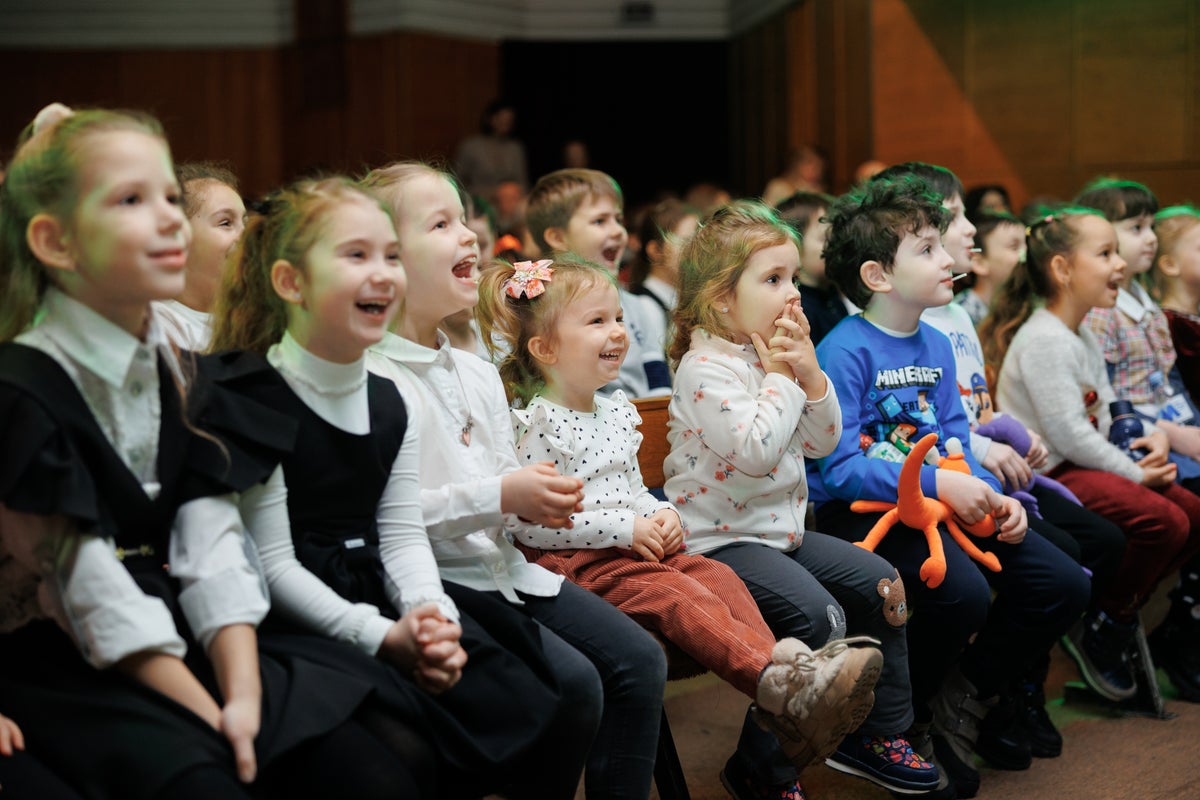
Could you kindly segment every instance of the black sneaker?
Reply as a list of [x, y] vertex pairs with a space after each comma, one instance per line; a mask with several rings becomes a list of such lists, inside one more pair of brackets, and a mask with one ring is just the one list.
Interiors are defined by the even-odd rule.
[[1084, 680], [1093, 691], [1109, 700], [1119, 702], [1135, 697], [1138, 687], [1128, 662], [1128, 653], [1132, 646], [1134, 625], [1116, 623], [1101, 611], [1086, 617], [1074, 626], [1062, 640], [1062, 644], [1075, 661]]
[[1023, 723], [1018, 703], [1013, 697], [1001, 695], [990, 709], [980, 724], [978, 737], [975, 746], [975, 752], [995, 768], [1007, 770], [1024, 770], [1029, 768], [1032, 762], [1031, 749], [1027, 731]]
[[1055, 758], [1062, 754], [1063, 737], [1053, 723], [1047, 711], [1043, 686], [1028, 682], [1019, 682], [1016, 688], [1016, 699], [1020, 718], [1028, 736], [1031, 755], [1037, 758]]
[[1181, 699], [1191, 702], [1200, 702], [1200, 626], [1180, 624], [1168, 618], [1150, 635], [1149, 642], [1155, 664], [1164, 670]]

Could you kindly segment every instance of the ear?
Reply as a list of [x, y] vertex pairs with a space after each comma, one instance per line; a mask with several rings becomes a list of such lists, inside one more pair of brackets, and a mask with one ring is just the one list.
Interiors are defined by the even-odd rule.
[[986, 260], [982, 253], [972, 252], [970, 256], [972, 271], [981, 276], [987, 276], [988, 272], [986, 266]]
[[556, 363], [558, 359], [555, 349], [548, 340], [543, 337], [538, 336], [530, 339], [527, 345], [528, 350], [531, 356], [540, 364], [548, 366]]
[[70, 247], [70, 238], [61, 222], [55, 217], [46, 213], [39, 213], [32, 218], [26, 229], [26, 242], [34, 256], [42, 263], [53, 268], [73, 272], [76, 268], [76, 261]]
[[543, 237], [546, 242], [553, 250], [563, 252], [568, 250], [566, 233], [565, 229], [558, 227], [549, 227], [543, 232]]
[[272, 286], [278, 296], [288, 303], [303, 307], [303, 274], [287, 260], [279, 259], [272, 265], [270, 273]]
[[1048, 267], [1050, 275], [1058, 287], [1066, 287], [1070, 285], [1071, 270], [1069, 261], [1065, 255], [1061, 254], [1056, 254], [1051, 257]]
[[1156, 263], [1156, 267], [1165, 277], [1175, 278], [1179, 277], [1182, 270], [1171, 255], [1160, 255]]
[[860, 267], [860, 277], [867, 288], [873, 293], [886, 293], [892, 291], [891, 276], [879, 261], [870, 260], [862, 263]]
[[644, 245], [649, 259], [653, 262], [657, 261], [662, 257], [663, 245], [659, 240], [654, 240]]

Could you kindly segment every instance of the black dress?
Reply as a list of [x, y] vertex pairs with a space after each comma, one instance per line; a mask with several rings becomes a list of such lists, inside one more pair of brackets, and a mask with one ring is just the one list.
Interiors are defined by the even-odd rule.
[[[461, 680], [452, 689], [434, 697], [397, 669], [347, 644], [324, 640], [314, 649], [312, 636], [288, 636], [295, 629], [273, 612], [263, 626], [262, 647], [279, 648], [370, 679], [385, 707], [428, 737], [440, 759], [443, 793], [470, 795], [498, 791], [521, 770], [529, 770], [538, 744], [560, 703], [556, 680], [544, 657], [536, 624], [504, 603], [466, 587], [446, 582], [443, 587], [459, 608], [463, 632], [461, 642], [469, 657]], [[367, 382], [370, 434], [351, 434], [325, 421], [294, 393], [277, 371], [265, 376], [244, 353], [216, 355], [219, 367], [210, 362], [203, 367], [219, 374], [217, 382], [299, 422], [295, 445], [282, 459], [293, 543], [298, 561], [349, 602], [374, 604], [385, 617], [398, 618], [386, 591], [375, 515], [408, 426], [406, 407], [394, 383], [371, 373]]]
[[[178, 507], [191, 499], [245, 489], [270, 475], [274, 454], [291, 445], [295, 427], [284, 417], [246, 406], [242, 399], [208, 387], [187, 400], [188, 425], [184, 423], [182, 405], [170, 371], [159, 358], [161, 425], [157, 462], [161, 493], [152, 500], [112, 447], [71, 378], [51, 356], [23, 344], [0, 343], [0, 498], [11, 510], [40, 515], [64, 515], [76, 521], [81, 531], [96, 530], [130, 553], [122, 562], [142, 590], [164, 601], [189, 649], [184, 662], [215, 697], [220, 697], [211, 666], [191, 635], [178, 602], [180, 587], [164, 568], [171, 528]], [[30, 751], [90, 797], [139, 798], [152, 796], [175, 777], [193, 767], [209, 764], [233, 771], [233, 754], [225, 738], [185, 707], [112, 669], [98, 670], [85, 661], [72, 641], [53, 622], [37, 621], [0, 637], [0, 708], [20, 723]], [[297, 658], [260, 656], [263, 700], [261, 730], [255, 744], [261, 774], [277, 757], [342, 725], [371, 693], [371, 686], [361, 679]], [[196, 433], [197, 420], [207, 415], [221, 419], [228, 435], [226, 448]]]

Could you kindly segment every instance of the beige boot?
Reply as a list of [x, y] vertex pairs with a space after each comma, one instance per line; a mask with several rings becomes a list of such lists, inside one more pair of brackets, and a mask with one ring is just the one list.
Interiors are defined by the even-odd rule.
[[879, 676], [883, 660], [882, 653], [876, 647], [852, 647], [853, 644], [880, 644], [867, 636], [829, 642], [815, 652], [797, 639], [782, 639], [774, 648], [771, 663], [760, 678], [755, 718], [760, 725], [777, 736], [784, 751], [799, 772], [812, 763], [823, 760], [835, 749], [845, 736], [859, 727], [871, 710], [874, 700], [873, 688]]

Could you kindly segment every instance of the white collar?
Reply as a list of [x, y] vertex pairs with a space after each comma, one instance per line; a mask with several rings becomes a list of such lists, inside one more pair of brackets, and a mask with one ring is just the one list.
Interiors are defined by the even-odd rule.
[[760, 360], [757, 352], [752, 344], [738, 344], [721, 337], [715, 336], [703, 328], [697, 328], [692, 331], [690, 349], [707, 350], [712, 351], [742, 359], [752, 364], [757, 364]]
[[283, 339], [271, 349], [270, 361], [280, 372], [326, 396], [350, 395], [364, 386], [367, 379], [365, 356], [349, 364], [335, 363], [319, 357], [302, 347], [289, 333], [285, 332]]
[[[902, 339], [911, 337], [917, 334], [920, 330], [920, 321], [915, 329], [911, 331], [900, 331], [893, 329], [887, 327], [870, 320], [863, 314], [859, 314], [863, 322], [892, 337]], [[922, 313], [927, 313], [941, 307], [931, 307]]]
[[677, 297], [677, 291], [676, 287], [660, 278], [653, 276], [648, 276], [642, 284], [645, 289], [649, 290], [661, 300], [670, 305], [675, 304]]
[[1136, 282], [1131, 282], [1128, 289], [1123, 288], [1119, 290], [1116, 305], [1118, 309], [1136, 323], [1140, 323], [1151, 310], [1152, 301], [1142, 286]]
[[154, 315], [148, 312], [149, 321], [145, 343], [140, 340], [89, 307], [56, 288], [51, 287], [45, 293], [40, 314], [36, 326], [64, 352], [88, 371], [94, 374], [116, 389], [123, 387], [138, 352], [147, 350], [152, 353], [161, 347], [170, 347]]
[[437, 333], [437, 349], [429, 348], [390, 332], [378, 343], [369, 349], [396, 362], [407, 364], [431, 364], [438, 363], [447, 367], [452, 359], [451, 352], [452, 348], [446, 335], [439, 329]]

